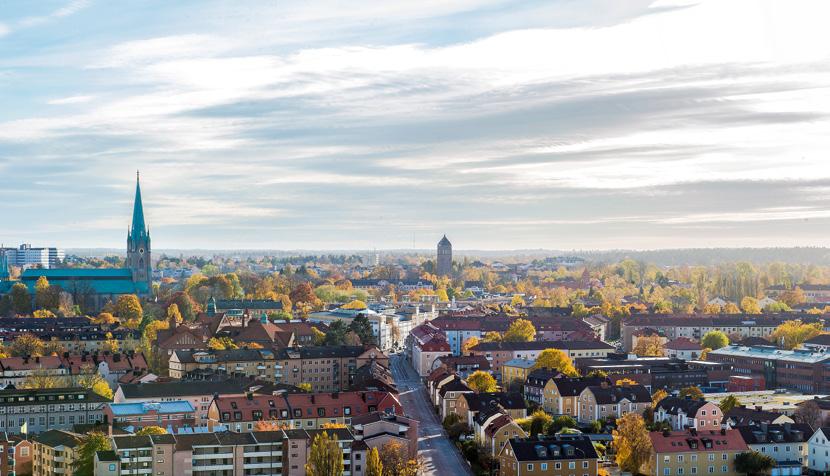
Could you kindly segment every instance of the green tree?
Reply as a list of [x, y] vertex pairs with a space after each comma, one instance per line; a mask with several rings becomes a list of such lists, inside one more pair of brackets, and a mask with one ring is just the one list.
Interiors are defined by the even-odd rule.
[[555, 418], [547, 425], [546, 429], [547, 435], [554, 435], [559, 432], [566, 428], [577, 428], [578, 426], [576, 421], [573, 417], [566, 415], [560, 415]]
[[544, 411], [540, 409], [532, 413], [530, 417], [530, 437], [534, 438], [538, 435], [544, 432], [545, 428], [546, 428], [551, 424], [553, 420], [551, 416]]
[[31, 297], [29, 294], [27, 286], [21, 283], [15, 283], [12, 287], [10, 294], [11, 298], [12, 308], [16, 314], [23, 315], [28, 315], [31, 311]]
[[338, 320], [331, 323], [328, 328], [326, 334], [324, 345], [331, 346], [344, 345], [346, 334], [349, 330], [347, 325], [342, 321]]
[[505, 342], [529, 342], [535, 340], [536, 334], [536, 329], [530, 321], [525, 319], [518, 319], [510, 324], [502, 339]]
[[740, 405], [739, 400], [733, 395], [729, 395], [720, 401], [719, 406], [723, 414], [728, 413], [732, 409]]
[[368, 318], [365, 314], [358, 314], [349, 325], [348, 329], [355, 333], [359, 337], [362, 344], [365, 345], [376, 345], [376, 340], [372, 328], [372, 326]]
[[614, 446], [617, 450], [616, 461], [622, 471], [629, 472], [633, 474], [639, 473], [641, 468], [647, 461], [651, 453], [652, 446], [645, 423], [641, 415], [634, 413], [628, 413], [617, 420], [617, 428], [612, 432]]
[[105, 433], [93, 431], [85, 435], [81, 440], [78, 449], [78, 459], [74, 462], [73, 469], [73, 473], [80, 476], [92, 476], [94, 472], [94, 457], [97, 451], [104, 451], [112, 449], [110, 441]]
[[383, 472], [383, 466], [379, 454], [378, 449], [375, 447], [370, 450], [367, 456], [366, 463], [365, 476], [382, 476]]
[[474, 372], [467, 377], [467, 385], [473, 390], [480, 393], [494, 392], [497, 388], [497, 383], [494, 377], [488, 372], [479, 370]]
[[727, 335], [720, 331], [714, 330], [706, 333], [701, 340], [701, 348], [709, 348], [715, 350], [724, 347], [729, 344], [729, 339]]
[[764, 474], [775, 466], [776, 466], [776, 461], [770, 456], [754, 451], [746, 451], [735, 456], [735, 468], [737, 472], [744, 473], [750, 476]]
[[308, 462], [305, 467], [306, 472], [306, 476], [341, 476], [344, 470], [343, 463], [343, 453], [336, 439], [329, 437], [328, 433], [324, 431], [316, 436], [313, 441], [308, 458]]

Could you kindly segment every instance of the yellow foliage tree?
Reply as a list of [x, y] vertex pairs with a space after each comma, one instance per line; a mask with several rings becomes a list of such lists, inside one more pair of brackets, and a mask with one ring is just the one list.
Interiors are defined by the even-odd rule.
[[785, 322], [776, 328], [770, 336], [770, 340], [786, 349], [792, 349], [798, 346], [807, 340], [823, 333], [823, 328], [820, 322], [808, 324], [804, 323], [800, 320], [794, 320]]
[[559, 349], [551, 348], [542, 351], [537, 358], [533, 368], [544, 368], [553, 369], [572, 377], [578, 376], [578, 373], [575, 368], [572, 361], [565, 352]]
[[497, 383], [494, 377], [488, 372], [479, 370], [472, 373], [466, 380], [468, 386], [475, 391], [481, 393], [493, 392], [497, 390]]
[[665, 353], [663, 341], [661, 337], [654, 335], [656, 336], [645, 336], [637, 338], [637, 342], [632, 351], [639, 356], [662, 357]]
[[462, 355], [466, 355], [470, 353], [472, 348], [479, 344], [480, 342], [479, 338], [472, 336], [465, 340], [462, 345]]
[[652, 446], [645, 423], [642, 416], [637, 413], [628, 413], [617, 420], [617, 428], [612, 432], [613, 440], [613, 444], [617, 452], [616, 457], [616, 461], [621, 470], [627, 472], [634, 474], [640, 473], [640, 470], [650, 457]]
[[745, 296], [741, 301], [740, 306], [742, 311], [747, 314], [761, 314], [761, 308], [757, 299], [750, 296]]
[[341, 306], [342, 309], [356, 310], [360, 310], [368, 308], [367, 307], [366, 303], [360, 300], [355, 299]]
[[503, 336], [502, 340], [506, 342], [529, 342], [534, 340], [536, 336], [536, 329], [530, 321], [525, 319], [518, 319], [511, 323], [508, 329]]

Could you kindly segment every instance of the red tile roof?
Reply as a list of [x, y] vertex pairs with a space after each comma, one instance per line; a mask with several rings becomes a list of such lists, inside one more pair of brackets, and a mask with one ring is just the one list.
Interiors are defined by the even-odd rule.
[[[696, 431], [694, 434], [690, 431], [658, 432], [651, 432], [649, 436], [655, 453], [673, 453], [713, 451], [717, 452], [728, 451], [744, 451], [748, 448], [739, 431], [733, 429], [722, 432], [714, 430], [702, 431]], [[707, 448], [707, 443], [712, 446]], [[694, 444], [698, 448], [693, 448]]]

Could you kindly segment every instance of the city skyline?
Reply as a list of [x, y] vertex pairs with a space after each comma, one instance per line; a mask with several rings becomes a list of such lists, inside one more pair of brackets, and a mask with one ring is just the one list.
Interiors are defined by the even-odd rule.
[[4, 201], [0, 242], [69, 248], [122, 248], [132, 205], [135, 170], [140, 168], [146, 217], [157, 249], [432, 249], [444, 233], [459, 250], [566, 249], [640, 249], [702, 247], [827, 246], [830, 223], [830, 159], [830, 104], [827, 100], [829, 32], [824, 26], [830, 6], [822, 2], [682, 1], [522, 1], [484, 0], [367, 3], [346, 12], [331, 2], [248, 3], [202, 2], [111, 3], [67, 1], [5, 2], [0, 20], [0, 145], [0, 196]]

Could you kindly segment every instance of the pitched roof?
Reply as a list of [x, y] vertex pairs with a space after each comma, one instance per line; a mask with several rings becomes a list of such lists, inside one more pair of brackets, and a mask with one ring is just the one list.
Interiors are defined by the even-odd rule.
[[52, 448], [63, 446], [73, 448], [79, 445], [82, 439], [82, 435], [62, 430], [49, 430], [32, 437], [34, 441]]
[[601, 377], [561, 377], [553, 379], [559, 393], [563, 396], [578, 396], [586, 388], [590, 386], [600, 386], [604, 383], [610, 384], [610, 382], [607, 378]]
[[611, 345], [601, 341], [575, 341], [567, 340], [565, 341], [554, 341], [556, 342], [544, 341], [514, 342], [483, 342], [476, 345], [472, 350], [479, 351], [493, 351], [542, 350], [553, 348], [567, 350], [604, 349], [611, 350], [615, 349]]
[[223, 299], [215, 301], [217, 310], [228, 309], [240, 309], [259, 310], [282, 309], [282, 302], [268, 299]]
[[701, 347], [699, 343], [694, 342], [687, 338], [683, 337], [680, 337], [666, 343], [665, 346], [666, 349], [677, 350], [681, 351], [684, 350], [701, 350]]
[[597, 459], [598, 456], [592, 442], [587, 436], [577, 435], [569, 436], [563, 435], [557, 438], [547, 439], [510, 439], [509, 444], [517, 461], [524, 462], [581, 459]]
[[755, 444], [776, 443], [780, 442], [793, 443], [799, 443], [808, 441], [814, 432], [812, 428], [809, 424], [799, 423], [785, 424], [753, 425], [741, 426], [734, 428], [740, 432], [742, 437], [746, 443], [750, 445]]
[[522, 394], [518, 393], [496, 392], [480, 393], [465, 394], [463, 398], [465, 398], [471, 411], [475, 412], [483, 410], [491, 406], [499, 405], [506, 409], [526, 409], [526, 403]]
[[754, 423], [771, 423], [783, 415], [782, 413], [764, 410], [759, 408], [751, 408], [741, 405], [731, 408], [724, 416], [724, 421], [728, 420], [734, 422], [736, 426], [741, 425], [748, 425]]
[[145, 399], [194, 396], [221, 394], [243, 393], [249, 386], [250, 382], [230, 379], [221, 381], [177, 381], [134, 384], [120, 384], [120, 389], [126, 399]]
[[708, 403], [704, 398], [697, 399], [668, 396], [658, 402], [656, 409], [663, 409], [667, 414], [676, 415], [681, 411], [685, 414], [691, 416], [696, 414], [699, 409]]
[[597, 404], [611, 404], [619, 402], [623, 399], [627, 399], [628, 401], [637, 403], [644, 402], [651, 402], [651, 397], [650, 392], [643, 385], [616, 386], [589, 386], [585, 388], [595, 396]]
[[655, 453], [674, 453], [708, 451], [744, 451], [748, 448], [739, 431], [734, 429], [719, 431], [713, 430], [693, 431], [655, 432], [648, 433]]

